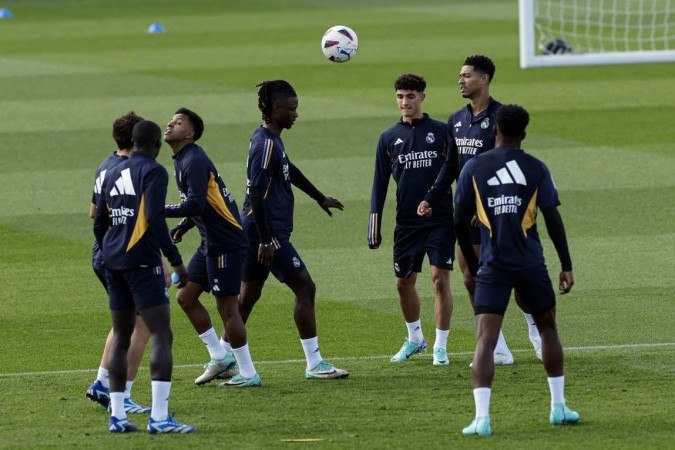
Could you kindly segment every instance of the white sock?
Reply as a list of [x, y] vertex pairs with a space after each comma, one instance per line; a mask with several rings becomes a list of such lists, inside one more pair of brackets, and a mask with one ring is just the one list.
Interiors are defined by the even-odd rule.
[[158, 421], [166, 420], [168, 416], [168, 404], [171, 387], [171, 381], [161, 381], [151, 380], [152, 392], [152, 401], [151, 416], [153, 420]]
[[208, 330], [199, 336], [199, 337], [203, 342], [206, 346], [210, 356], [213, 359], [221, 359], [225, 358], [226, 354], [225, 350], [221, 345], [218, 337], [213, 327]]
[[226, 352], [231, 353], [233, 352], [233, 350], [230, 343], [221, 338], [220, 341], [220, 343], [223, 348]]
[[322, 360], [318, 344], [318, 337], [317, 336], [307, 339], [301, 339], [301, 343], [304, 351], [307, 363], [307, 369], [311, 369], [317, 366]]
[[104, 387], [109, 389], [109, 371], [101, 366], [99, 366], [98, 370], [97, 379]]
[[494, 351], [495, 353], [499, 353], [506, 354], [507, 355], [511, 353], [506, 343], [502, 330], [500, 329], [497, 343]]
[[491, 393], [491, 388], [475, 388], [473, 391], [474, 398], [476, 411], [476, 417], [484, 417], [489, 416], [489, 412]]
[[110, 397], [111, 415], [119, 419], [125, 419], [127, 416], [124, 407], [124, 392], [110, 392]]
[[424, 339], [422, 331], [421, 319], [417, 319], [419, 320], [409, 323], [406, 322], [406, 326], [408, 330], [408, 340], [413, 342], [417, 344], [421, 344]]
[[528, 325], [528, 334], [530, 338], [531, 339], [535, 338], [539, 338], [539, 332], [537, 328], [532, 315], [527, 313], [523, 313], [525, 317], [526, 321]]
[[246, 344], [239, 348], [232, 350], [236, 359], [239, 369], [240, 375], [246, 378], [251, 378], [255, 376], [257, 372], [252, 361], [248, 345]]
[[449, 330], [444, 330], [436, 329], [436, 337], [435, 342], [433, 348], [435, 349], [439, 348], [446, 349], [447, 347], [447, 342], [449, 334]]
[[565, 402], [564, 395], [564, 376], [560, 376], [558, 377], [548, 377], [548, 381], [551, 397], [551, 402], [552, 404]]
[[131, 392], [132, 386], [134, 381], [129, 381], [129, 379], [126, 383], [126, 388], [124, 394], [125, 394], [125, 398], [130, 398], [131, 396]]

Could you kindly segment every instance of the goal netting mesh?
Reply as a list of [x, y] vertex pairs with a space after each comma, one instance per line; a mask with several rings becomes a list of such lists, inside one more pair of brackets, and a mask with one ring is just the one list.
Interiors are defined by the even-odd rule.
[[521, 66], [528, 67], [566, 65], [656, 62], [675, 61], [675, 0], [519, 0], [521, 55]]
[[535, 21], [538, 49], [545, 52], [545, 47], [551, 40], [561, 38], [568, 42], [575, 53], [591, 53], [670, 50], [675, 49], [675, 14], [671, 14], [671, 0], [536, 0], [535, 5]]

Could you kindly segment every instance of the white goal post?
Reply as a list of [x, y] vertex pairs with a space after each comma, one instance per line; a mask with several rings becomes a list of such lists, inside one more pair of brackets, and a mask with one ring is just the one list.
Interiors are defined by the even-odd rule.
[[[521, 68], [670, 62], [675, 61], [675, 12], [670, 0], [519, 0], [519, 20], [520, 64]], [[547, 45], [554, 50], [555, 54], [546, 49]]]

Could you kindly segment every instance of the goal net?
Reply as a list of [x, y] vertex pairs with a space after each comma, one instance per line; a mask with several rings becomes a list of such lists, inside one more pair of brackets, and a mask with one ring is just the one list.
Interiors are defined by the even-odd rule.
[[519, 0], [520, 40], [520, 60], [522, 68], [537, 67], [665, 62], [675, 61], [675, 12], [670, 0]]

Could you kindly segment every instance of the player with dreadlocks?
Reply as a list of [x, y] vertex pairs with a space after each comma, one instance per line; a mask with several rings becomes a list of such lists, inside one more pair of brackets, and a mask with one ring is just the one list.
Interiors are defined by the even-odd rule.
[[298, 98], [292, 86], [284, 80], [264, 81], [258, 85], [258, 106], [262, 114], [263, 124], [252, 134], [247, 163], [247, 189], [242, 218], [244, 228], [249, 240], [249, 247], [244, 261], [240, 302], [241, 317], [246, 321], [261, 294], [265, 282], [270, 272], [281, 282], [286, 284], [295, 294], [294, 319], [299, 332], [307, 363], [305, 374], [307, 379], [332, 379], [345, 378], [350, 374], [323, 360], [319, 350], [315, 314], [315, 285], [297, 251], [289, 241], [293, 226], [294, 195], [290, 185], [294, 185], [315, 200], [328, 215], [332, 216], [331, 208], [343, 209], [342, 203], [336, 199], [323, 195], [288, 158], [280, 135], [284, 129], [290, 129], [297, 118]]

